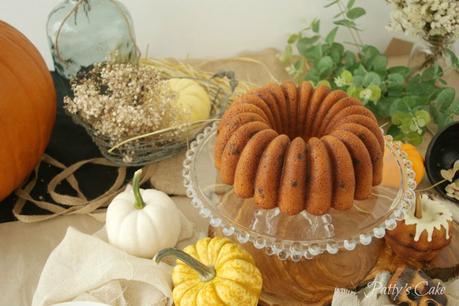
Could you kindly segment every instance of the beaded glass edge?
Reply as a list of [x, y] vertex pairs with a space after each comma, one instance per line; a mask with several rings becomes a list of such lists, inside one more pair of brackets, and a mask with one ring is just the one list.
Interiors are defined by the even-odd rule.
[[415, 179], [415, 174], [408, 156], [401, 148], [401, 143], [395, 140], [389, 135], [384, 135], [386, 147], [389, 147], [396, 160], [400, 162], [405, 168], [404, 170], [407, 182], [399, 203], [390, 216], [379, 225], [372, 230], [355, 237], [338, 242], [327, 242], [310, 244], [306, 244], [299, 242], [283, 242], [279, 240], [267, 238], [260, 236], [252, 236], [245, 231], [240, 230], [231, 224], [224, 224], [223, 220], [213, 215], [211, 210], [204, 206], [193, 186], [191, 168], [196, 154], [204, 142], [217, 129], [218, 121], [213, 124], [205, 128], [190, 145], [183, 163], [183, 169], [182, 173], [186, 190], [186, 194], [191, 200], [192, 205], [199, 210], [200, 216], [208, 219], [211, 226], [216, 228], [221, 227], [223, 235], [229, 237], [234, 236], [240, 244], [251, 242], [256, 249], [264, 249], [267, 255], [277, 255], [280, 260], [285, 260], [289, 259], [295, 262], [299, 261], [303, 258], [310, 259], [325, 252], [332, 254], [336, 254], [340, 249], [351, 251], [356, 248], [357, 244], [368, 245], [371, 243], [373, 238], [383, 238], [387, 230], [393, 230], [397, 225], [397, 221], [403, 220], [404, 213], [414, 205], [416, 184]]

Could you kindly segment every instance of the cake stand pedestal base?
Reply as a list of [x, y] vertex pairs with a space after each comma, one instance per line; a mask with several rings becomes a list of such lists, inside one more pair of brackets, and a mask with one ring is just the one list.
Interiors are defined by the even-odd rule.
[[[325, 305], [331, 301], [335, 288], [348, 288], [353, 289], [360, 285], [375, 265], [381, 252], [384, 248], [384, 239], [375, 239], [368, 245], [357, 245], [353, 251], [340, 251], [336, 254], [323, 253], [310, 259], [301, 259], [298, 263], [290, 260], [280, 260], [276, 255], [268, 256], [263, 249], [257, 249], [250, 243], [241, 244], [233, 239], [253, 256], [263, 276], [263, 293], [260, 303], [264, 305]], [[223, 236], [220, 228], [209, 227], [210, 236], [216, 235]]]

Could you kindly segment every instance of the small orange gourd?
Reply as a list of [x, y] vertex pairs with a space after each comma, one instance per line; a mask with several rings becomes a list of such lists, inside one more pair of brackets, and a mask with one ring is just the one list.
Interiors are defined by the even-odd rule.
[[415, 179], [417, 184], [419, 184], [422, 180], [425, 174], [425, 170], [424, 161], [423, 157], [416, 147], [410, 144], [407, 143], [402, 145], [402, 150], [406, 152], [408, 155], [408, 159], [412, 162], [413, 168], [416, 174]]
[[52, 78], [44, 61], [39, 52], [29, 40], [15, 28], [0, 20], [0, 151], [0, 201], [10, 194], [31, 172], [39, 161], [48, 143], [55, 120], [56, 108], [56, 96]]

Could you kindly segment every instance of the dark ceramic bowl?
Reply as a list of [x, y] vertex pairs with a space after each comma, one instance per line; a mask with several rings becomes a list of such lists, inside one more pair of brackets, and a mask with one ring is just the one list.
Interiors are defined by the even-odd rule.
[[[432, 185], [444, 179], [439, 172], [443, 169], [448, 169], [452, 168], [455, 161], [459, 159], [459, 121], [451, 124], [440, 131], [432, 138], [427, 150], [425, 159], [426, 171], [429, 179]], [[436, 186], [435, 189], [446, 198], [459, 204], [459, 201], [453, 198], [448, 197], [444, 189], [450, 182], [446, 182]], [[455, 178], [459, 178], [459, 172], [455, 177]]]

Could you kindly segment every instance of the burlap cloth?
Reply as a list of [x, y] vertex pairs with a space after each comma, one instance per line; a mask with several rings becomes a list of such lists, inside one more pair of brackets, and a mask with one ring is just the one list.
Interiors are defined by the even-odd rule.
[[[47, 259], [52, 250], [59, 244], [70, 226], [83, 233], [92, 234], [101, 229], [104, 223], [103, 217], [85, 215], [68, 215], [41, 222], [28, 224], [17, 222], [12, 222], [0, 224], [0, 269], [1, 273], [0, 286], [0, 305], [31, 306], [32, 299], [40, 274]], [[260, 52], [250, 53], [244, 53], [235, 58], [214, 60], [185, 60], [200, 69], [214, 72], [223, 69], [235, 71], [237, 79], [249, 81], [256, 85], [260, 85], [272, 81], [281, 81], [288, 78], [283, 66], [277, 58], [275, 49], [267, 49]], [[207, 221], [201, 218], [186, 198], [181, 175], [184, 153], [170, 159], [151, 165], [150, 169], [151, 173], [150, 181], [154, 187], [174, 196], [174, 201], [191, 222], [196, 224], [197, 231], [205, 232], [208, 226]], [[395, 56], [390, 58], [390, 63], [406, 63], [407, 55]], [[457, 87], [458, 83], [457, 74], [451, 82]], [[428, 140], [420, 147], [425, 148]], [[395, 46], [395, 51], [399, 50], [399, 47]]]

